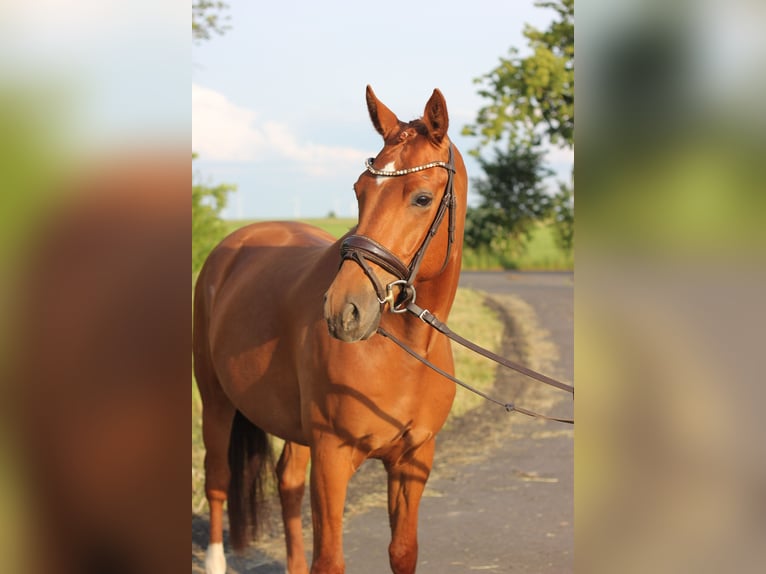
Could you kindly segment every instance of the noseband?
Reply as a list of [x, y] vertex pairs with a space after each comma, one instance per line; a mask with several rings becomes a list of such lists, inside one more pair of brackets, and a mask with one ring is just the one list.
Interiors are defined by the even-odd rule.
[[[408, 304], [415, 302], [416, 294], [414, 283], [428, 246], [437, 232], [444, 217], [448, 212], [448, 244], [444, 262], [439, 274], [445, 269], [448, 263], [454, 241], [455, 223], [455, 199], [453, 185], [453, 177], [455, 172], [452, 143], [449, 145], [449, 162], [435, 161], [420, 166], [394, 171], [379, 170], [373, 167], [374, 158], [369, 158], [365, 164], [367, 171], [379, 177], [398, 177], [436, 167], [442, 167], [448, 171], [448, 180], [439, 207], [428, 231], [421, 245], [408, 265], [383, 245], [363, 235], [349, 235], [341, 244], [341, 252], [342, 262], [348, 259], [352, 260], [358, 264], [371, 281], [376, 292], [379, 303], [383, 305], [388, 302], [390, 310], [395, 313], [404, 313]], [[370, 267], [371, 262], [398, 278], [384, 287]], [[393, 292], [395, 286], [400, 286], [400, 293], [396, 300]]]

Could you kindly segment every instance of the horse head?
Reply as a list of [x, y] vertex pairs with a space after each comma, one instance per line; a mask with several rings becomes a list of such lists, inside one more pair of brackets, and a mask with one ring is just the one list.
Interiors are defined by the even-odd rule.
[[449, 276], [453, 293], [447, 296], [451, 302], [459, 271], [467, 187], [465, 169], [460, 155], [447, 136], [449, 120], [445, 100], [440, 91], [436, 89], [426, 104], [423, 117], [407, 123], [403, 122], [379, 100], [368, 85], [366, 97], [369, 114], [375, 128], [384, 139], [384, 147], [375, 158], [371, 158], [354, 186], [359, 208], [358, 226], [341, 243], [342, 264], [325, 297], [324, 312], [330, 334], [339, 340], [353, 342], [367, 339], [375, 333], [385, 310], [400, 312], [415, 296], [417, 286]]

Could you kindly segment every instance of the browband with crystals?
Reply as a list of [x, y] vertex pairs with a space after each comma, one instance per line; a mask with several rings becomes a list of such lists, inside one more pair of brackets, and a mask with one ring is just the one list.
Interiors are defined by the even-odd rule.
[[442, 167], [450, 171], [455, 172], [455, 168], [450, 163], [442, 161], [435, 161], [420, 166], [404, 169], [392, 171], [379, 170], [371, 166], [376, 158], [368, 158], [365, 163], [366, 170], [377, 176], [392, 177], [401, 176], [417, 172], [435, 167]]

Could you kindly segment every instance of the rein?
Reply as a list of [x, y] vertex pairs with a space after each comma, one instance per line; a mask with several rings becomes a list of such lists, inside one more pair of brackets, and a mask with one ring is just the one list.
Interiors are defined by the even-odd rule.
[[[566, 391], [574, 395], [574, 387], [561, 382], [498, 355], [464, 338], [450, 329], [446, 324], [440, 321], [429, 311], [418, 306], [413, 302], [407, 305], [406, 310], [416, 316], [428, 325], [457, 343], [503, 366], [544, 383]], [[504, 402], [489, 395], [456, 378], [427, 360], [380, 326], [377, 331], [381, 335], [389, 339], [413, 357], [433, 370], [462, 387], [489, 401], [504, 407], [507, 412], [516, 411], [527, 416], [569, 424], [575, 424], [573, 419], [562, 418], [545, 415], [519, 407], [512, 402]]]
[[[390, 311], [398, 314], [408, 312], [413, 314], [428, 325], [457, 343], [503, 366], [574, 395], [574, 387], [537, 372], [500, 356], [458, 335], [426, 309], [419, 307], [416, 303], [416, 293], [414, 282], [427, 249], [447, 213], [449, 214], [447, 251], [440, 273], [445, 269], [448, 263], [454, 241], [455, 223], [455, 199], [453, 185], [453, 177], [455, 172], [452, 143], [449, 145], [449, 162], [435, 161], [416, 167], [392, 171], [379, 170], [373, 167], [374, 158], [369, 158], [365, 163], [366, 170], [374, 175], [384, 177], [397, 177], [436, 167], [445, 168], [448, 173], [448, 180], [438, 210], [422, 243], [409, 265], [405, 263], [384, 246], [368, 237], [360, 235], [350, 235], [341, 242], [341, 265], [347, 258], [357, 263], [370, 280], [376, 292], [378, 301], [383, 308], [387, 302]], [[531, 417], [571, 424], [575, 420], [548, 416], [519, 407], [512, 402], [504, 402], [484, 393], [451, 375], [423, 357], [390, 333], [379, 326], [377, 332], [393, 342], [417, 360], [453, 382], [489, 401], [504, 407], [507, 412], [518, 412]], [[371, 268], [370, 261], [398, 278], [384, 287]], [[395, 297], [393, 289], [400, 286], [400, 294]]]

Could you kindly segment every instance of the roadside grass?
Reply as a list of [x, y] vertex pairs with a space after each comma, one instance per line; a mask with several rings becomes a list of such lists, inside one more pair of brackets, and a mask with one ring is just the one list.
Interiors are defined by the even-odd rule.
[[[486, 305], [483, 293], [469, 289], [459, 288], [448, 322], [455, 332], [481, 346], [496, 352], [500, 350], [504, 326], [499, 316]], [[456, 377], [482, 391], [490, 391], [494, 383], [497, 369], [495, 364], [454, 342], [452, 345]], [[470, 391], [459, 387], [447, 423], [449, 427], [450, 421], [461, 416], [480, 405], [483, 399]]]
[[541, 223], [535, 229], [525, 252], [517, 262], [517, 268], [524, 270], [572, 270], [574, 265], [573, 252], [565, 253], [558, 245], [556, 239], [556, 231], [552, 224], [546, 223]]

